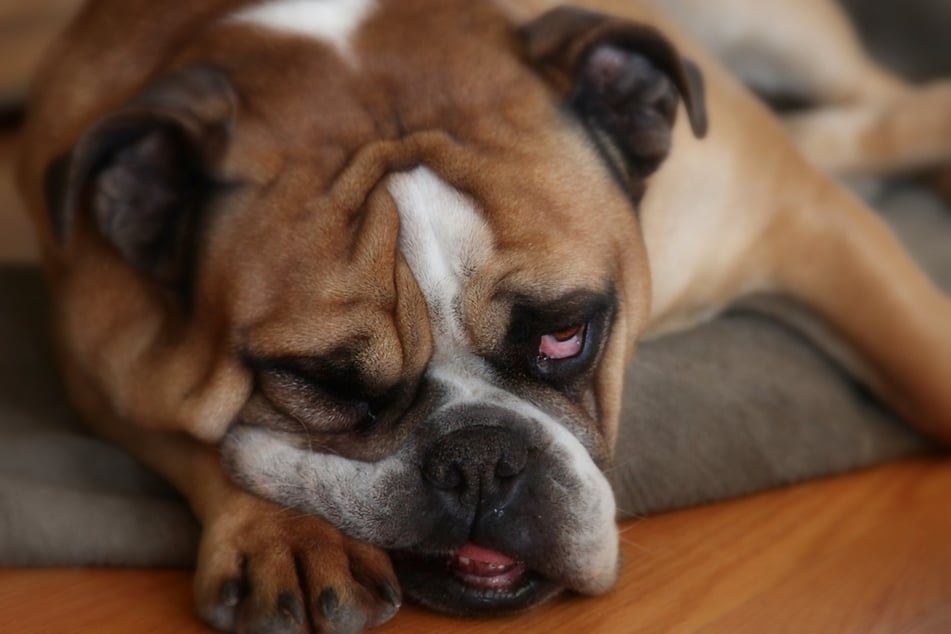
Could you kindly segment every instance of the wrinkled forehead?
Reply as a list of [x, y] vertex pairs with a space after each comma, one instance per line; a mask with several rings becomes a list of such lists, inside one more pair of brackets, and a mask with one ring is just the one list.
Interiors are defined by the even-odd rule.
[[[524, 63], [514, 25], [490, 3], [450, 0], [273, 0], [240, 9], [222, 20], [217, 63], [232, 68], [244, 108], [237, 135], [234, 170], [259, 181], [272, 207], [266, 214], [259, 204], [254, 212], [272, 234], [279, 223], [289, 235], [287, 243], [301, 242], [300, 235], [331, 236], [339, 254], [313, 258], [315, 268], [356, 248], [340, 241], [348, 235], [380, 251], [407, 250], [392, 241], [426, 225], [429, 243], [460, 250], [469, 295], [479, 293], [469, 274], [478, 269], [484, 287], [497, 292], [500, 279], [511, 293], [554, 298], [576, 290], [609, 288], [636, 230], [629, 202], [592, 148], [582, 128], [560, 108], [540, 77]], [[362, 233], [346, 229], [361, 215]], [[371, 265], [364, 273], [380, 277]], [[375, 232], [379, 240], [364, 240]]]

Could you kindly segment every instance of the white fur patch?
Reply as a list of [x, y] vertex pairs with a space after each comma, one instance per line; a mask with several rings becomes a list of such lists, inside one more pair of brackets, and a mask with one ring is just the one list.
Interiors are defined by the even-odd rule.
[[330, 43], [347, 58], [351, 57], [350, 44], [351, 36], [376, 8], [376, 0], [271, 0], [244, 9], [231, 16], [230, 20], [253, 24], [276, 31], [310, 37]]
[[492, 254], [493, 246], [491, 231], [474, 203], [442, 180], [427, 167], [419, 167], [411, 171], [394, 175], [387, 185], [400, 214], [400, 250], [412, 271], [429, 306], [434, 342], [434, 353], [427, 370], [428, 376], [452, 391], [445, 408], [463, 402], [485, 402], [496, 389], [486, 380], [492, 371], [483, 360], [472, 353], [468, 339], [462, 305], [464, 288], [469, 278]]
[[388, 188], [396, 203], [400, 217], [400, 249], [412, 271], [429, 305], [438, 346], [444, 351], [451, 347], [465, 346], [466, 340], [460, 305], [463, 289], [468, 278], [483, 264], [493, 251], [491, 231], [473, 202], [443, 181], [427, 167], [418, 167], [411, 171], [397, 174], [391, 177]]

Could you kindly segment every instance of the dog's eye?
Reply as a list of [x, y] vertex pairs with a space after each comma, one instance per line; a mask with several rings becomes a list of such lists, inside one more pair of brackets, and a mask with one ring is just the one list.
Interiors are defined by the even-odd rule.
[[340, 394], [315, 382], [310, 378], [285, 369], [263, 372], [258, 380], [262, 393], [275, 408], [310, 428], [327, 433], [347, 432], [375, 418], [369, 401], [347, 394]]
[[580, 355], [584, 348], [587, 324], [580, 324], [555, 332], [543, 335], [540, 340], [538, 350], [539, 361], [570, 359]]
[[344, 433], [363, 430], [376, 424], [375, 411], [387, 401], [387, 391], [367, 383], [359, 369], [347, 364], [315, 357], [271, 357], [246, 355], [246, 362], [255, 373], [258, 390], [274, 409], [312, 430], [327, 433]]

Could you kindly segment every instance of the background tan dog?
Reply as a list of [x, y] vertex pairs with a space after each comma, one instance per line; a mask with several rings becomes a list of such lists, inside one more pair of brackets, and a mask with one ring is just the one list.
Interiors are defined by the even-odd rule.
[[[49, 267], [63, 314], [60, 328], [73, 396], [93, 420], [109, 421], [103, 432], [130, 447], [186, 491], [207, 528], [198, 580], [199, 603], [208, 619], [224, 628], [304, 617], [357, 629], [386, 619], [399, 600], [384, 555], [311, 518], [276, 518], [269, 505], [238, 491], [223, 476], [216, 453], [183, 437], [128, 426], [186, 432], [207, 441], [219, 441], [236, 417], [255, 415], [252, 392], [271, 382], [270, 398], [298, 403], [309, 396], [253, 360], [326, 355], [317, 342], [338, 340], [362, 323], [369, 344], [355, 354], [362, 372], [388, 388], [428, 374], [452, 322], [440, 325], [419, 266], [433, 263], [401, 247], [407, 266], [380, 259], [372, 248], [407, 230], [413, 183], [391, 179], [387, 189], [399, 215], [369, 214], [352, 245], [333, 250], [342, 230], [326, 217], [304, 232], [294, 217], [321, 187], [303, 182], [334, 182], [325, 210], [384, 205], [385, 193], [367, 197], [365, 189], [387, 173], [431, 165], [483, 207], [496, 243], [509, 243], [501, 272], [473, 252], [475, 281], [467, 281], [463, 304], [473, 320], [465, 346], [486, 357], [498, 352], [516, 304], [492, 305], [501, 278], [538, 300], [565, 302], [564, 289], [610, 285], [616, 299], [582, 389], [526, 397], [557, 413], [598, 465], [604, 465], [615, 435], [620, 374], [638, 336], [684, 326], [752, 290], [781, 289], [807, 302], [860, 352], [862, 373], [902, 414], [934, 432], [948, 434], [949, 307], [858, 202], [807, 167], [768, 113], [659, 12], [630, 3], [599, 7], [660, 27], [703, 70], [710, 134], [695, 141], [682, 116], [673, 129], [673, 150], [640, 202], [639, 228], [615, 177], [639, 200], [644, 179], [667, 154], [675, 86], [688, 103], [693, 134], [705, 129], [698, 81], [653, 31], [570, 10], [548, 14], [521, 32], [524, 54], [537, 67], [531, 83], [501, 18], [488, 8], [386, 6], [386, 29], [358, 22], [344, 46], [334, 41], [333, 68], [349, 55], [372, 68], [373, 50], [403, 52], [403, 70], [383, 67], [424, 109], [388, 125], [412, 130], [434, 122], [480, 147], [475, 154], [456, 153], [441, 138], [417, 137], [409, 148], [383, 144], [354, 158], [360, 167], [338, 176], [340, 146], [313, 148], [310, 141], [340, 134], [342, 145], [364, 144], [367, 131], [344, 98], [315, 114], [283, 92], [268, 63], [293, 64], [322, 44], [289, 40], [269, 15], [251, 12], [219, 22], [235, 9], [225, 2], [151, 22], [142, 7], [132, 7], [114, 60], [93, 64], [81, 47], [99, 48], [112, 27], [93, 10], [81, 17], [41, 84], [24, 166], [24, 188], [44, 232]], [[152, 205], [171, 183], [192, 192], [200, 186], [160, 172], [146, 198], [126, 200], [125, 180], [143, 164], [153, 173], [167, 151], [202, 168], [188, 173], [236, 185], [253, 186], [220, 203], [236, 210], [253, 198], [268, 218], [244, 214], [204, 229], [200, 263], [182, 246], [197, 235], [187, 218], [166, 235], [168, 205]], [[647, 90], [619, 91], [635, 107], [646, 106], [647, 124], [605, 122], [604, 96], [626, 81], [629, 51], [652, 63]], [[232, 455], [246, 484], [278, 500], [308, 505], [274, 486], [294, 479], [243, 463], [264, 445], [231, 436]], [[567, 320], [560, 314], [538, 330], [538, 350], [558, 359], [575, 338], [594, 337], [597, 324], [588, 313]], [[557, 100], [574, 98], [578, 73], [592, 63], [595, 102], [580, 106], [579, 118], [593, 128], [613, 174], [576, 126], [558, 117]], [[907, 159], [915, 135], [943, 138], [930, 122], [919, 122], [882, 151], [871, 168], [890, 169], [937, 160], [941, 151]], [[320, 446], [355, 458], [380, 460], [407, 438], [392, 419], [390, 434], [373, 444], [321, 436]], [[323, 93], [329, 80], [360, 103], [384, 107], [396, 96], [350, 83], [336, 70], [293, 86], [302, 95]], [[596, 593], [611, 585], [610, 549], [599, 551], [592, 569], [565, 572], [557, 584]], [[863, 112], [874, 104], [941, 103], [941, 93], [893, 88], [857, 99]], [[197, 62], [227, 64], [243, 73], [237, 90], [206, 70], [142, 84]], [[862, 159], [860, 140], [882, 128], [874, 122], [851, 126], [837, 169]], [[42, 175], [67, 197], [52, 206], [66, 241], [57, 245], [41, 198]], [[400, 291], [394, 335], [391, 298], [378, 290], [356, 303], [368, 280], [394, 279]], [[144, 114], [173, 129], [172, 143], [144, 142], [139, 127]], [[134, 202], [160, 214], [158, 226], [128, 225], [119, 210]], [[829, 119], [808, 115], [791, 125], [806, 149]], [[448, 55], [455, 15], [472, 16], [478, 28]], [[252, 64], [244, 50], [267, 44], [274, 59]], [[179, 39], [212, 21], [219, 25], [179, 50]], [[323, 237], [319, 248], [295, 238], [309, 231]], [[388, 140], [394, 128], [377, 128], [368, 133]], [[508, 125], [521, 145], [499, 138]], [[94, 120], [118, 108], [118, 112], [88, 131]], [[435, 184], [426, 197], [445, 195], [458, 202]], [[471, 70], [480, 55], [495, 63]], [[274, 542], [288, 543], [290, 551], [273, 553]], [[412, 53], [418, 41], [427, 41], [425, 55]], [[55, 161], [73, 147], [71, 164]], [[527, 21], [546, 7], [528, 7]], [[502, 88], [525, 90], [514, 100]], [[197, 202], [174, 200], [176, 211]], [[512, 392], [540, 392], [523, 384]], [[639, 247], [642, 233], [650, 269]], [[445, 120], [453, 110], [466, 121]], [[163, 250], [152, 249], [160, 233]]]

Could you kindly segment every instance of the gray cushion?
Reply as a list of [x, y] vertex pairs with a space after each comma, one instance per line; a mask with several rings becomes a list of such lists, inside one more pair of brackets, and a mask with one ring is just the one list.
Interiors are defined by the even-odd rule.
[[88, 435], [66, 403], [66, 399], [54, 368], [47, 330], [48, 299], [39, 271], [27, 268], [0, 268], [0, 400], [0, 565], [67, 564], [187, 565], [193, 560], [198, 531], [193, 518], [173, 491], [123, 452]]

